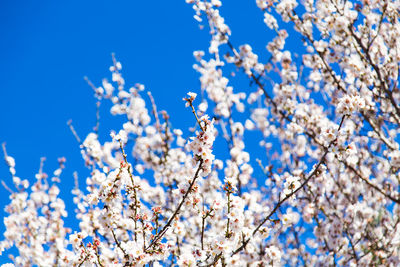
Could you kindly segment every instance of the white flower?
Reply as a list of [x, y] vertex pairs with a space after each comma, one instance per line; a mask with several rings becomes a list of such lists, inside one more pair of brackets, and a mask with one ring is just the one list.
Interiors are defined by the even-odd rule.
[[291, 194], [301, 186], [300, 179], [298, 176], [289, 176], [286, 180], [284, 184], [284, 189], [283, 191], [286, 196], [290, 195]]
[[255, 125], [251, 120], [247, 119], [245, 122], [245, 128], [248, 130], [253, 130], [255, 129]]
[[330, 143], [336, 139], [337, 133], [337, 128], [334, 126], [332, 124], [321, 129], [321, 136], [322, 140], [325, 145], [329, 145]]
[[208, 107], [208, 106], [207, 102], [202, 102], [199, 106], [199, 110], [204, 113], [207, 109]]
[[189, 92], [187, 93], [192, 100], [194, 100], [196, 98], [197, 94], [192, 92]]
[[75, 234], [71, 234], [69, 237], [70, 245], [71, 243], [74, 249], [78, 249], [80, 246], [82, 242], [82, 239], [85, 237], [81, 234], [83, 233], [73, 233]]
[[358, 162], [358, 155], [356, 145], [352, 141], [347, 147], [345, 151], [345, 156], [348, 163], [353, 166]]
[[278, 28], [277, 20], [270, 14], [265, 12], [264, 15], [264, 22], [270, 29], [274, 29]]
[[195, 158], [194, 157], [195, 163], [201, 159], [203, 163], [202, 164], [202, 170], [201, 175], [204, 176], [208, 175], [211, 171], [211, 166], [213, 161], [215, 157], [212, 153], [212, 147], [215, 137], [214, 120], [210, 121], [207, 115], [200, 118], [200, 122], [203, 123], [202, 128], [205, 131], [196, 132], [196, 137], [191, 138], [192, 142], [188, 143], [188, 148], [194, 152]]
[[59, 168], [55, 170], [53, 174], [55, 175], [53, 176], [60, 176], [60, 175], [62, 171], [62, 170], [63, 169]]
[[389, 153], [390, 161], [391, 165], [395, 167], [400, 167], [400, 151], [398, 150], [394, 150], [396, 151], [393, 151]]
[[275, 262], [280, 262], [282, 256], [281, 255], [281, 251], [275, 246], [270, 246], [266, 248], [265, 249], [265, 256], [266, 256], [268, 260]]
[[294, 212], [290, 209], [288, 209], [286, 214], [284, 214], [281, 218], [282, 224], [285, 226], [289, 226], [297, 223], [300, 217], [298, 213], [296, 212]]
[[339, 114], [348, 115], [361, 110], [365, 108], [365, 101], [364, 99], [357, 95], [352, 96], [348, 95], [346, 95], [340, 99], [336, 110]]
[[6, 156], [5, 160], [6, 160], [7, 165], [12, 168], [16, 167], [15, 166], [15, 162], [14, 158], [10, 156]]
[[190, 97], [183, 98], [184, 102], [185, 100], [186, 102], [185, 106], [188, 107], [195, 99], [197, 95], [197, 94], [192, 92], [188, 92], [187, 95]]
[[101, 148], [101, 144], [99, 143], [97, 134], [93, 133], [89, 133], [85, 140], [84, 139], [83, 145], [86, 149], [87, 153], [92, 157], [98, 160], [99, 159], [101, 158], [103, 153]]

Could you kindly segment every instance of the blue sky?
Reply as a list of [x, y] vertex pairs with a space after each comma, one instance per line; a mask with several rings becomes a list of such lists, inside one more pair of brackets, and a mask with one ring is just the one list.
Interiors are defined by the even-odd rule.
[[[17, 176], [34, 181], [41, 157], [46, 156], [45, 172], [52, 173], [57, 167], [57, 158], [63, 156], [67, 158], [66, 169], [62, 176], [61, 195], [64, 199], [70, 199], [73, 183], [72, 172], [79, 171], [83, 183], [85, 174], [78, 144], [65, 123], [71, 118], [78, 133], [83, 137], [90, 132], [95, 123], [95, 101], [92, 91], [82, 77], [87, 76], [98, 86], [103, 77], [110, 77], [108, 69], [111, 63], [111, 53], [114, 52], [123, 65], [123, 74], [128, 86], [138, 82], [142, 83], [152, 92], [159, 109], [167, 110], [175, 127], [186, 128], [193, 125], [192, 113], [185, 108], [182, 98], [188, 91], [200, 92], [199, 75], [191, 68], [195, 61], [192, 55], [193, 50], [206, 50], [210, 39], [207, 30], [199, 30], [198, 23], [193, 19], [194, 11], [184, 0], [174, 1], [96, 1], [0, 1], [0, 143], [6, 142], [8, 153], [16, 159]], [[263, 21], [263, 14], [256, 6], [255, 1], [228, 0], [220, 10], [233, 32], [232, 40], [236, 45], [250, 43], [262, 59], [267, 58], [265, 46], [271, 37]], [[9, 201], [7, 191], [0, 187], [0, 217], [5, 215], [3, 208]], [[113, 125], [109, 117], [104, 116], [100, 128], [100, 134], [108, 136], [108, 129]], [[11, 185], [11, 179], [5, 164], [0, 164], [0, 179]], [[73, 204], [69, 201], [66, 206], [72, 216]], [[0, 222], [0, 231], [4, 232], [4, 225]], [[2, 255], [0, 263], [6, 259]], [[104, 108], [102, 115], [109, 109]], [[70, 218], [67, 222], [74, 223]]]

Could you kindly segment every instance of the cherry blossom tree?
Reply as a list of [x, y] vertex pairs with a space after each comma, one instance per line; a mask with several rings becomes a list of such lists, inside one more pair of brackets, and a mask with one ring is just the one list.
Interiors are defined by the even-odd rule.
[[[98, 127], [81, 139], [70, 122], [70, 129], [80, 144], [83, 160], [90, 172], [84, 184], [77, 184], [73, 192], [79, 226], [71, 230], [64, 225], [66, 211], [58, 185], [66, 159], [59, 159], [59, 167], [50, 177], [40, 169], [34, 181], [17, 177], [14, 158], [3, 148], [14, 186], [5, 185], [10, 192], [10, 203], [6, 208], [4, 240], [0, 244], [2, 254], [14, 246], [18, 252], [10, 258], [16, 266], [273, 266], [285, 265], [330, 266], [400, 266], [400, 93], [398, 84], [400, 55], [400, 1], [380, 0], [344, 1], [336, 0], [256, 0], [266, 25], [274, 34], [265, 46], [270, 60], [261, 63], [250, 44], [235, 44], [230, 39], [233, 34], [219, 10], [222, 4], [220, 0], [186, 0], [192, 7], [200, 28], [210, 32], [210, 44], [206, 51], [194, 51], [194, 70], [199, 73], [200, 85], [184, 96], [182, 104], [193, 114], [193, 121], [187, 123], [190, 131], [173, 128], [167, 111], [160, 111], [150, 92], [142, 84], [127, 85], [123, 79], [121, 63], [113, 56], [110, 80], [89, 82], [98, 101], [112, 103], [111, 114], [124, 118], [123, 126], [111, 132], [106, 142], [99, 142]], [[250, 85], [247, 89], [235, 88], [235, 80], [240, 77], [247, 79]], [[254, 143], [262, 153], [263, 157], [256, 158], [248, 152]], [[298, 51], [285, 50], [289, 42], [297, 43]]]

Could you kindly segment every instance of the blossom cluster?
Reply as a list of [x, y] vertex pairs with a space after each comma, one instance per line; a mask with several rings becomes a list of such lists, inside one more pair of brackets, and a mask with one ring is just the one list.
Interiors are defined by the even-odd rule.
[[199, 119], [202, 126], [202, 130], [196, 132], [196, 137], [191, 137], [191, 141], [188, 145], [189, 149], [194, 152], [194, 162], [200, 161], [201, 163], [202, 171], [201, 175], [206, 176], [210, 174], [213, 161], [215, 157], [212, 153], [213, 143], [215, 139], [215, 135], [214, 122], [205, 115]]

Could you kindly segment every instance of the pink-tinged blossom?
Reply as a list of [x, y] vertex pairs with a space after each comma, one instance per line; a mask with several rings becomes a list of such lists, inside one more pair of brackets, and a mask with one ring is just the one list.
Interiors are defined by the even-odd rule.
[[207, 176], [211, 172], [211, 168], [213, 161], [215, 157], [212, 153], [212, 148], [215, 138], [214, 121], [209, 119], [207, 115], [201, 117], [199, 121], [203, 130], [196, 132], [196, 137], [191, 137], [192, 142], [189, 142], [188, 147], [194, 154], [194, 162], [202, 161], [202, 169], [201, 176]]

